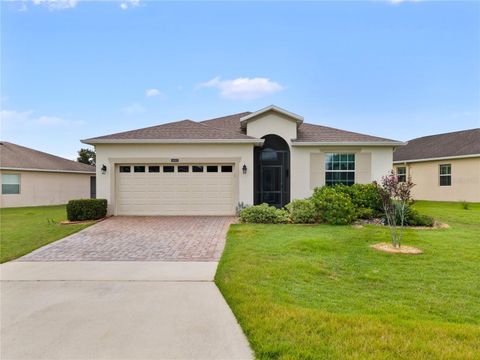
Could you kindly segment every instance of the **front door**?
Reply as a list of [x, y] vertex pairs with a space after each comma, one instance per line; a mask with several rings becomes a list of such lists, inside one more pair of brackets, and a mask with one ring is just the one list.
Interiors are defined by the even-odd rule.
[[255, 149], [255, 204], [265, 203], [280, 208], [289, 203], [290, 199], [290, 181], [289, 176], [290, 154], [288, 144], [281, 138], [275, 135], [269, 135], [265, 137], [264, 147]]

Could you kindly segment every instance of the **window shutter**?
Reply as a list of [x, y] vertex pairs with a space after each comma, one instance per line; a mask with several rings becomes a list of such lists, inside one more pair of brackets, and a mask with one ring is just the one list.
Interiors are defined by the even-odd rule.
[[318, 153], [310, 153], [310, 189], [314, 190], [312, 189], [325, 185], [325, 165], [324, 152]]
[[355, 183], [363, 184], [367, 184], [372, 182], [371, 166], [371, 161], [372, 153], [364, 153], [360, 152], [355, 154], [355, 158], [356, 162], [355, 167]]

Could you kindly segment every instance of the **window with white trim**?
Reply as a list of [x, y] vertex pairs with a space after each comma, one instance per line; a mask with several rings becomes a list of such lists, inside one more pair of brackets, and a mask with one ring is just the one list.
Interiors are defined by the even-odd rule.
[[398, 167], [396, 168], [397, 178], [399, 182], [406, 182], [407, 178], [407, 171], [405, 166], [401, 167]]
[[451, 164], [440, 164], [439, 167], [439, 185], [442, 186], [451, 186]]
[[325, 184], [330, 186], [333, 185], [337, 185], [341, 184], [346, 185], [353, 185], [355, 181], [355, 154], [325, 153]]
[[2, 174], [2, 194], [5, 195], [16, 194], [20, 194], [20, 174]]

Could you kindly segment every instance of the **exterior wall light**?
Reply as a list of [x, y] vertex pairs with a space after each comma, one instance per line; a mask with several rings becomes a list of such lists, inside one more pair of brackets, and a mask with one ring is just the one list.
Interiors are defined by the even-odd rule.
[[243, 175], [244, 174], [248, 173], [247, 172], [247, 166], [244, 164], [242, 168]]
[[101, 170], [102, 174], [105, 174], [107, 170], [107, 169], [106, 165], [102, 165]]

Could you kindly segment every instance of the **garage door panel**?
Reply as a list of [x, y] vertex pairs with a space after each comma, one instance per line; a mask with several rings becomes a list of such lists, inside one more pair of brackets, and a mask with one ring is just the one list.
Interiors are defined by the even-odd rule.
[[[120, 173], [117, 168], [116, 177], [117, 190], [116, 195], [116, 211], [118, 215], [234, 215], [235, 184], [236, 184], [234, 173], [209, 173], [205, 172], [199, 173], [193, 173], [190, 165], [189, 172], [181, 173], [177, 172], [171, 173]], [[217, 169], [221, 169], [220, 163]]]

